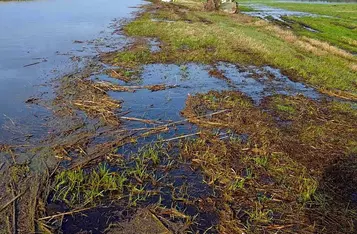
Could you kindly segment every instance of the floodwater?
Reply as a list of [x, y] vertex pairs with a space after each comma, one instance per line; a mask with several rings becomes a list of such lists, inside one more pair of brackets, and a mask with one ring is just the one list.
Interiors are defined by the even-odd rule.
[[48, 84], [51, 79], [76, 70], [84, 63], [85, 58], [95, 55], [100, 51], [112, 50], [123, 45], [125, 41], [120, 35], [112, 35], [113, 29], [109, 26], [114, 23], [114, 19], [128, 18], [137, 9], [131, 8], [143, 2], [139, 0], [128, 1], [124, 0], [79, 0], [75, 1], [67, 0], [41, 0], [39, 1], [28, 1], [0, 2], [0, 143], [22, 136], [40, 135], [46, 133], [46, 129], [42, 126], [42, 119], [49, 115], [49, 111], [35, 105], [26, 105], [26, 100], [33, 97], [41, 97], [51, 95], [51, 89]]
[[[140, 76], [135, 80], [126, 83], [107, 75], [106, 69], [114, 69], [109, 67], [90, 77], [93, 82], [105, 81], [115, 84], [135, 87], [165, 84], [169, 88], [153, 92], [146, 89], [138, 89], [133, 92], [111, 91], [110, 96], [114, 99], [122, 101], [119, 115], [126, 113], [125, 116], [155, 121], [155, 125], [138, 121], [122, 120], [121, 126], [127, 130], [153, 127], [174, 122], [180, 122], [169, 127], [166, 131], [139, 138], [132, 144], [127, 144], [118, 148], [118, 153], [127, 157], [134, 155], [140, 148], [157, 141], [171, 141], [183, 135], [186, 139], [194, 137], [200, 130], [194, 125], [187, 122], [180, 112], [185, 108], [186, 99], [190, 96], [199, 93], [205, 93], [211, 90], [221, 91], [226, 90], [242, 92], [253, 100], [258, 106], [265, 97], [277, 94], [288, 95], [302, 95], [316, 100], [322, 96], [315, 90], [301, 83], [292, 81], [278, 70], [268, 66], [263, 67], [247, 66], [241, 66], [229, 63], [220, 62], [210, 65], [193, 63], [181, 64], [151, 64], [143, 65]], [[176, 189], [184, 184], [188, 186], [189, 196], [194, 199], [210, 196], [214, 193], [207, 184], [203, 182], [203, 176], [199, 170], [192, 170], [189, 164], [184, 164], [176, 159], [178, 151], [174, 150], [169, 153], [175, 163], [171, 170], [163, 162], [162, 167], [165, 171], [165, 176], [160, 175], [160, 170], [154, 171], [157, 178], [165, 177], [160, 181], [161, 185], [172, 184]], [[69, 216], [63, 219], [62, 229], [64, 233], [74, 233], [81, 230], [93, 233], [102, 233], [109, 223], [123, 221], [122, 215], [123, 207], [117, 206], [113, 206], [105, 208], [94, 209], [82, 215]], [[214, 226], [217, 220], [215, 213], [200, 213], [197, 207], [184, 204], [178, 204], [179, 210], [185, 210], [185, 214], [192, 216], [198, 215], [197, 222], [198, 226], [193, 229], [202, 232], [208, 228]], [[225, 140], [233, 140], [246, 141], [250, 138], [248, 134], [239, 135], [231, 132], [227, 129], [212, 129], [213, 133]], [[176, 204], [172, 197], [172, 190], [163, 186], [161, 192], [163, 199], [162, 205], [169, 207]], [[154, 196], [143, 203], [146, 205], [156, 203], [158, 198]], [[214, 75], [212, 71], [217, 71], [221, 76]], [[113, 170], [121, 170], [114, 166]], [[152, 46], [156, 48], [155, 42]]]
[[296, 16], [300, 17], [307, 16], [317, 16], [316, 14], [306, 13], [307, 12], [292, 11], [284, 9], [257, 4], [243, 4], [254, 9], [254, 11], [248, 12], [243, 12], [246, 14], [254, 17], [258, 17], [264, 19], [268, 17], [270, 17], [274, 19], [275, 20], [281, 20], [282, 16]]
[[[319, 15], [305, 12], [295, 11], [283, 9], [277, 7], [267, 6], [262, 3], [243, 3], [242, 5], [250, 7], [255, 10], [254, 11], [244, 12], [243, 13], [254, 17], [258, 17], [264, 19], [271, 18], [275, 20], [282, 21], [282, 16], [291, 16], [302, 17], [306, 16], [313, 17], [319, 16], [320, 17], [331, 17], [329, 16], [323, 15]], [[324, 0], [318, 1], [320, 0], [281, 0], [283, 1], [278, 1], [276, 2], [296, 3], [300, 3], [323, 4], [334, 4], [345, 3], [356, 4], [357, 0], [340, 0], [342, 1], [336, 0], [328, 1]], [[310, 28], [306, 28], [307, 30], [311, 30]]]
[[[243, 93], [252, 99], [257, 106], [265, 97], [278, 94], [287, 95], [302, 95], [314, 99], [318, 99], [322, 97], [316, 90], [301, 83], [290, 80], [287, 76], [283, 75], [280, 70], [267, 66], [259, 68], [254, 66], [249, 66], [245, 67], [223, 62], [212, 65], [207, 65], [191, 63], [181, 65], [173, 64], [152, 64], [143, 66], [141, 77], [136, 81], [126, 84], [119, 80], [110, 77], [104, 73], [100, 75], [93, 75], [92, 81], [105, 81], [120, 85], [132, 85], [136, 86], [141, 85], [145, 86], [150, 85], [164, 84], [168, 87], [175, 87], [155, 92], [144, 89], [136, 90], [136, 92], [110, 92], [111, 97], [118, 100], [123, 101], [121, 109], [122, 113], [128, 113], [126, 117], [131, 117], [161, 121], [164, 123], [168, 123], [172, 121], [183, 121], [184, 119], [180, 112], [185, 108], [185, 103], [188, 96], [200, 93], [205, 93], [211, 90], [221, 91], [225, 90], [238, 91]], [[187, 123], [179, 125], [167, 132], [160, 135], [161, 138], [168, 139], [181, 135], [193, 134], [198, 131], [195, 126]], [[124, 121], [125, 127], [129, 129], [147, 127], [145, 123], [130, 121]], [[138, 141], [135, 145], [136, 148], [156, 140], [158, 136], [155, 135]], [[226, 78], [221, 79], [211, 75], [210, 71], [216, 70]], [[120, 153], [134, 150], [129, 146], [125, 146], [120, 149]]]

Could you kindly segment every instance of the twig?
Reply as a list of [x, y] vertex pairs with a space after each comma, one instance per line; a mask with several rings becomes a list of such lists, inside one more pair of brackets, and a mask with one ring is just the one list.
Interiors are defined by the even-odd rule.
[[58, 162], [56, 166], [52, 172], [49, 176], [49, 179], [52, 178], [52, 177], [55, 173], [59, 167], [60, 166], [60, 162]]
[[24, 191], [24, 192], [18, 195], [13, 198], [3, 206], [0, 210], [1, 213], [3, 210], [4, 210], [17, 199], [23, 195], [26, 191]]
[[1, 170], [5, 164], [4, 162], [0, 164], [0, 172]]
[[[198, 116], [196, 117], [198, 118], [211, 117], [215, 115], [231, 111], [230, 109], [225, 109], [223, 110], [222, 110], [212, 113], [204, 115]], [[182, 120], [166, 124], [167, 125], [163, 125], [168, 127], [174, 125], [175, 125], [186, 122], [190, 119], [185, 119], [183, 120]]]
[[95, 207], [91, 207], [89, 208], [84, 208], [80, 209], [67, 212], [61, 213], [55, 215], [39, 218], [38, 221], [46, 220], [51, 219], [58, 217], [65, 216], [65, 215], [69, 215], [84, 211], [94, 208]]
[[121, 75], [117, 72], [115, 70], [111, 70], [112, 74], [112, 77], [116, 78], [125, 82], [129, 82], [130, 80], [130, 79], [126, 77]]
[[201, 132], [196, 132], [198, 133], [189, 134], [176, 137], [163, 140], [160, 142], [167, 142], [180, 139], [186, 138], [191, 136], [195, 136], [201, 134]]
[[123, 116], [119, 118], [121, 119], [133, 121], [136, 121], [145, 123], [150, 124], [162, 124], [164, 123], [159, 121], [153, 120], [143, 119], [132, 117], [126, 117]]
[[40, 63], [42, 62], [36, 62], [34, 63], [28, 64], [23, 66], [23, 67], [27, 67], [39, 64]]

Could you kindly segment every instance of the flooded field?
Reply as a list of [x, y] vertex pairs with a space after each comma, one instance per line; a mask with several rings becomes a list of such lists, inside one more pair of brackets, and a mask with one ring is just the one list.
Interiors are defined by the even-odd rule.
[[232, 15], [204, 11], [201, 2], [193, 0], [171, 3], [131, 1], [82, 1], [76, 2], [51, 0], [27, 2], [0, 2], [0, 30], [8, 32], [0, 37], [0, 92], [0, 150], [0, 199], [0, 233], [262, 233], [339, 233], [355, 233], [357, 206], [355, 172], [357, 146], [355, 56], [319, 41], [301, 37], [259, 18], [273, 17], [276, 21], [287, 15], [294, 17], [317, 17], [314, 13], [298, 12], [257, 5], [249, 16], [241, 14]]
[[283, 16], [296, 16], [300, 17], [305, 16], [315, 17], [318, 15], [309, 13], [296, 11], [291, 11], [278, 8], [271, 7], [263, 5], [255, 4], [245, 4], [245, 6], [247, 6], [253, 9], [253, 11], [247, 12], [244, 13], [247, 14], [251, 16], [263, 18], [264, 19], [266, 18], [270, 18], [281, 21]]

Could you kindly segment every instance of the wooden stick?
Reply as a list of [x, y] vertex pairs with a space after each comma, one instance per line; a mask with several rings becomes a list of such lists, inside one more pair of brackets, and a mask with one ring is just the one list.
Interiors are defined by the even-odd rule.
[[39, 218], [38, 221], [46, 220], [51, 219], [58, 217], [65, 216], [65, 215], [69, 215], [84, 211], [94, 208], [92, 207], [88, 208], [84, 208], [80, 209], [67, 212], [61, 213], [55, 215]]

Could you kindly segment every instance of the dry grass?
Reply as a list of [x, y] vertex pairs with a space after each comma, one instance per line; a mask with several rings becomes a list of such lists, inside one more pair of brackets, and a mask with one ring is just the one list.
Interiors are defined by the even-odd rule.
[[[354, 186], [350, 167], [346, 167], [346, 160], [355, 165], [348, 157], [356, 150], [357, 142], [352, 140], [356, 138], [356, 111], [347, 106], [336, 103], [321, 103], [301, 97], [289, 97], [279, 96], [267, 98], [262, 107], [255, 107], [248, 98], [237, 92], [212, 92], [189, 97], [183, 113], [190, 121], [205, 129], [197, 140], [182, 143], [181, 156], [190, 160], [203, 171], [206, 177], [206, 182], [219, 191], [219, 198], [216, 202], [216, 207], [219, 211], [220, 221], [218, 227], [219, 233], [234, 233], [242, 231], [248, 233], [275, 233], [278, 229], [288, 233], [353, 233], [357, 207], [350, 204], [352, 197], [349, 188]], [[230, 109], [230, 112], [203, 119], [197, 119], [196, 116], [212, 111], [216, 111], [221, 108]], [[226, 139], [212, 133], [211, 129], [218, 129], [233, 133]], [[348, 173], [348, 179], [340, 180], [332, 177]], [[343, 164], [345, 166], [333, 166], [336, 161]], [[333, 193], [330, 189], [335, 186], [340, 186]], [[248, 141], [239, 137], [248, 134]], [[345, 200], [339, 198], [344, 194]]]
[[118, 125], [119, 121], [115, 113], [116, 110], [120, 108], [120, 101], [114, 100], [107, 94], [107, 90], [103, 89], [100, 85], [96, 84], [92, 81], [81, 78], [66, 77], [62, 79], [61, 84], [57, 92], [58, 94], [55, 100], [54, 99], [55, 112], [63, 116], [68, 115], [76, 115], [76, 108], [85, 112], [89, 117], [98, 118], [102, 120], [105, 123], [112, 125]]

